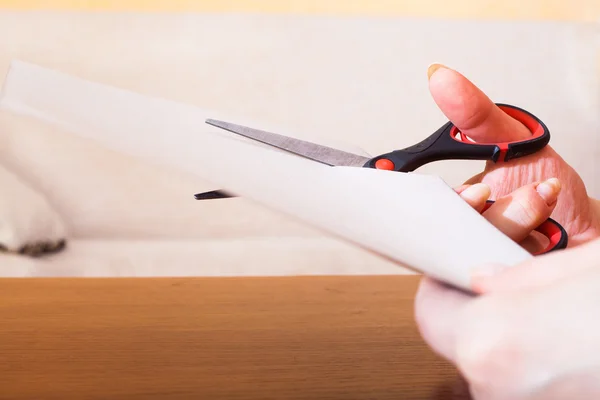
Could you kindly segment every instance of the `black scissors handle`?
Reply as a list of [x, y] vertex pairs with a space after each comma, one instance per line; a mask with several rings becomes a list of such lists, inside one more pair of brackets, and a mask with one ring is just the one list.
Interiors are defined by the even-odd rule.
[[[534, 230], [544, 236], [548, 239], [548, 243], [544, 249], [533, 254], [534, 256], [545, 254], [559, 250], [566, 249], [568, 245], [568, 235], [565, 229], [558, 222], [551, 218], [550, 217]], [[484, 208], [481, 212], [482, 213], [488, 210], [495, 202], [492, 200], [488, 200]]]
[[503, 162], [533, 154], [543, 149], [550, 142], [550, 133], [546, 125], [538, 118], [529, 112], [515, 106], [504, 104], [496, 104], [499, 108], [528, 128], [532, 136], [526, 140], [500, 143], [479, 143], [472, 141], [465, 135], [451, 122], [447, 123], [426, 139], [410, 147], [381, 155], [366, 162], [365, 167], [402, 172], [411, 172], [428, 163], [445, 160], [488, 160], [494, 162]]

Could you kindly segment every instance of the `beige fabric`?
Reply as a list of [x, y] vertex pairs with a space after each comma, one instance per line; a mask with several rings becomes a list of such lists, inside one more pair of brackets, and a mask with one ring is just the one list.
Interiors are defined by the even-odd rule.
[[[309, 139], [361, 148], [372, 154], [410, 145], [446, 122], [429, 97], [424, 70], [431, 61], [443, 61], [467, 74], [496, 100], [523, 106], [544, 119], [553, 130], [553, 145], [581, 172], [593, 195], [598, 195], [596, 172], [599, 103], [595, 26], [529, 22], [517, 23], [386, 19], [271, 16], [169, 15], [38, 13], [24, 14], [0, 13], [0, 70], [6, 71], [12, 58], [21, 59], [108, 84], [267, 122]], [[199, 204], [190, 200], [195, 192], [214, 188], [180, 172], [152, 167], [77, 140], [45, 124], [4, 113], [0, 115], [1, 147], [0, 163], [18, 172], [22, 179], [45, 195], [61, 214], [76, 241], [70, 250], [51, 259], [55, 266], [80, 264], [83, 271], [99, 262], [121, 262], [126, 254], [135, 271], [164, 271], [172, 267], [169, 262], [157, 265], [155, 260], [170, 259], [182, 273], [215, 275], [225, 267], [236, 274], [357, 273], [403, 272], [381, 259], [239, 199]], [[449, 162], [428, 166], [421, 171], [441, 174], [450, 184], [458, 184], [479, 170], [481, 163]], [[162, 256], [148, 257], [152, 249], [163, 249]]]

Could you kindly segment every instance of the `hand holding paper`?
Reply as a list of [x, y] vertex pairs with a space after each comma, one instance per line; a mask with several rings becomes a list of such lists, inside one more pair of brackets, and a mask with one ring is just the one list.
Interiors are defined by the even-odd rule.
[[[476, 400], [503, 398], [525, 400], [547, 398], [597, 398], [599, 393], [597, 365], [600, 326], [587, 316], [598, 302], [597, 288], [600, 282], [594, 255], [598, 250], [598, 210], [596, 201], [588, 197], [581, 179], [550, 147], [540, 153], [501, 168], [489, 164], [484, 172], [470, 180], [459, 192], [474, 208], [481, 207], [483, 196], [464, 196], [468, 189], [477, 188], [483, 194], [489, 184], [493, 192], [501, 197], [484, 216], [515, 241], [527, 235], [536, 220], [554, 212], [575, 239], [573, 247], [586, 243], [577, 249], [540, 257], [511, 268], [501, 265], [481, 265], [481, 270], [472, 277], [472, 290], [486, 296], [472, 297], [447, 287], [429, 278], [424, 278], [416, 300], [416, 316], [422, 336], [434, 350], [457, 365], [465, 377]], [[485, 95], [458, 73], [444, 68], [434, 73], [431, 79], [431, 90], [440, 108], [452, 119], [480, 141], [508, 140], [512, 137], [524, 135], [525, 131], [499, 113]], [[536, 180], [558, 175], [562, 180], [551, 179], [540, 184]], [[507, 207], [504, 213], [494, 209], [504, 203]], [[558, 189], [562, 194], [556, 202]]]

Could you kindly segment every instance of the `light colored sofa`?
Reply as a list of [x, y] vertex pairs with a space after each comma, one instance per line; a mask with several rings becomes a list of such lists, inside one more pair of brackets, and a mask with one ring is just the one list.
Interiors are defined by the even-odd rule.
[[[271, 122], [313, 139], [375, 154], [414, 144], [446, 122], [428, 95], [425, 70], [432, 61], [441, 61], [459, 69], [484, 89], [493, 99], [526, 107], [547, 122], [553, 134], [552, 144], [582, 174], [592, 195], [600, 195], [600, 182], [597, 178], [599, 113], [596, 30], [594, 25], [527, 22], [479, 22], [396, 19], [262, 16], [4, 13], [0, 15], [0, 67], [6, 71], [11, 60], [20, 59], [95, 81], [151, 95]], [[177, 276], [343, 274], [392, 274], [410, 271], [240, 198], [200, 203], [193, 200], [194, 193], [215, 188], [194, 176], [152, 165], [103, 149], [48, 123], [3, 110], [0, 114], [0, 177], [2, 191], [0, 231], [19, 232], [24, 243], [43, 233], [52, 239], [68, 238], [66, 250], [40, 259], [8, 254], [0, 255], [0, 276]], [[450, 184], [457, 185], [479, 171], [481, 163], [456, 161], [427, 166], [419, 172], [441, 174]]]

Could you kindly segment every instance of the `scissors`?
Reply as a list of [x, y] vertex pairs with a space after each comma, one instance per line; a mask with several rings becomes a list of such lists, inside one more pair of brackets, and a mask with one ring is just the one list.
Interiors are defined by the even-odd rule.
[[[543, 149], [550, 142], [550, 134], [546, 125], [534, 115], [518, 107], [506, 104], [496, 104], [500, 109], [524, 125], [531, 133], [531, 137], [521, 141], [494, 143], [477, 143], [461, 132], [452, 122], [448, 122], [431, 135], [415, 145], [383, 154], [372, 158], [359, 155], [298, 139], [218, 120], [207, 119], [206, 123], [233, 133], [330, 166], [346, 166], [376, 169], [408, 173], [413, 171], [428, 163], [445, 160], [485, 160], [497, 163], [506, 162], [533, 154]], [[538, 255], [566, 248], [568, 244], [568, 236], [565, 230], [558, 222], [549, 218], [534, 230], [545, 236], [549, 242], [545, 248], [534, 254]], [[197, 200], [221, 199], [235, 197], [222, 190], [215, 190], [194, 195]], [[489, 199], [481, 213], [486, 211], [495, 202]]]

